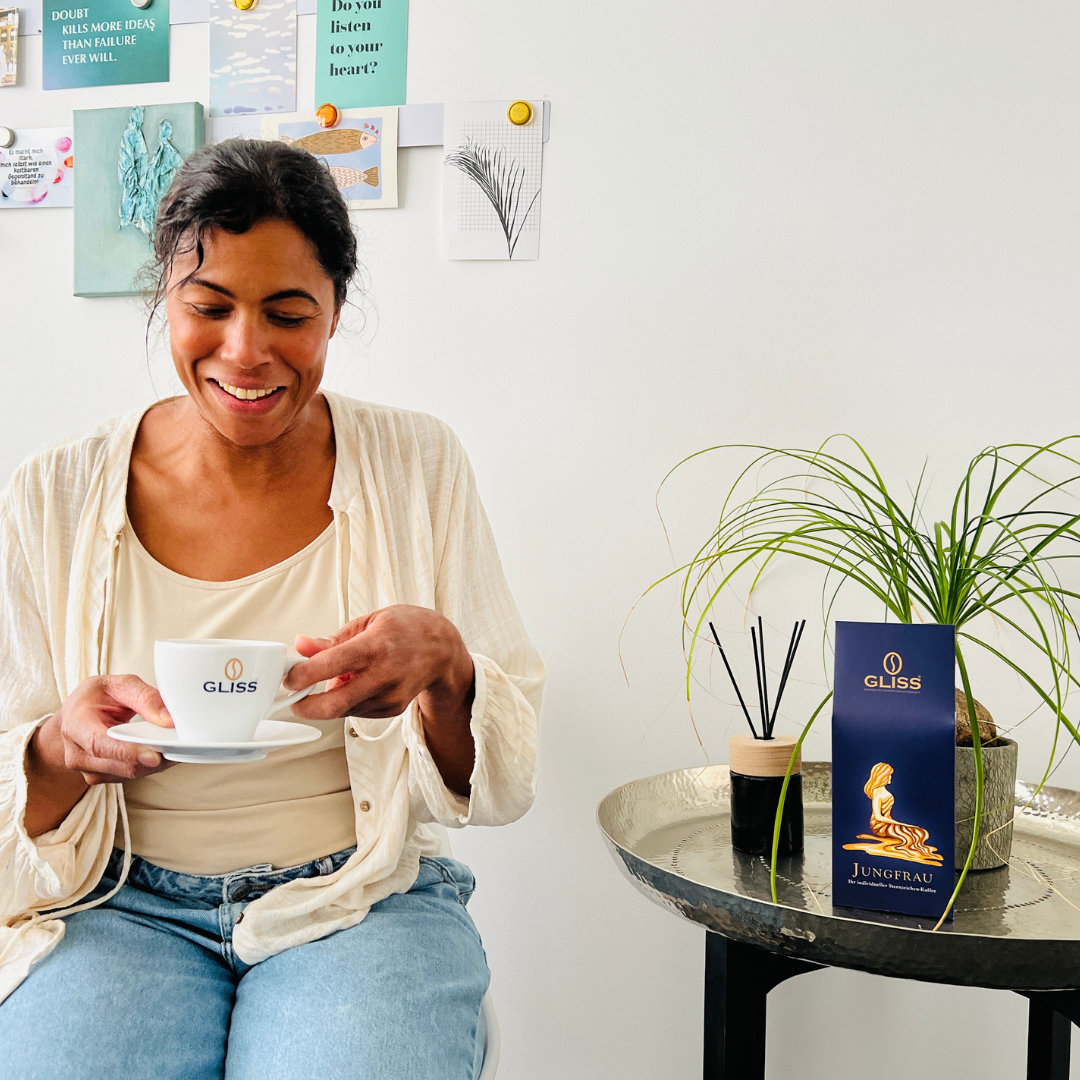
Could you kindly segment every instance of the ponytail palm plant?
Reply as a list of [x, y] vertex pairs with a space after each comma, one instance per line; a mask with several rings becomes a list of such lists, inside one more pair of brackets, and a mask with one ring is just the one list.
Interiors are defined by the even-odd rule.
[[[1018, 676], [1054, 720], [1053, 748], [1041, 783], [1050, 775], [1061, 734], [1080, 743], [1077, 727], [1065, 712], [1069, 690], [1079, 685], [1070, 668], [1070, 637], [1077, 632], [1070, 606], [1080, 595], [1068, 586], [1067, 561], [1080, 556], [1080, 436], [1072, 436], [1043, 446], [1019, 443], [987, 448], [975, 456], [963, 475], [944, 519], [928, 523], [924, 514], [927, 491], [925, 467], [916, 485], [897, 498], [862, 445], [850, 436], [833, 436], [817, 450], [779, 449], [749, 445], [716, 446], [688, 457], [667, 475], [702, 453], [740, 452], [744, 463], [723, 499], [716, 529], [691, 560], [662, 579], [681, 578], [687, 663], [686, 691], [689, 702], [694, 657], [712, 606], [737, 584], [753, 589], [776, 560], [794, 558], [815, 566], [820, 574], [826, 628], [839, 595], [848, 586], [859, 587], [880, 603], [887, 619], [944, 623], [956, 629], [956, 661], [967, 700], [976, 774], [975, 820], [970, 850], [946, 912], [952, 907], [972, 863], [982, 824], [985, 781], [980, 733], [969, 675], [969, 658], [979, 653]], [[830, 698], [828, 694], [803, 728], [786, 776], [773, 839], [772, 896], [776, 901], [776, 853], [787, 782], [807, 732]], [[1000, 640], [1001, 631], [1024, 652], [1023, 662], [1005, 650]]]

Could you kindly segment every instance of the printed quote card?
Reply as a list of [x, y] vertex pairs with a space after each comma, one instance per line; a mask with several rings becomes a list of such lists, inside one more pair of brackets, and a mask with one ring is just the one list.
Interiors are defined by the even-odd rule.
[[11, 208], [72, 207], [74, 197], [74, 157], [73, 128], [16, 129], [16, 143], [8, 149], [0, 149], [0, 209]]
[[85, 0], [79, 7], [60, 0], [44, 0], [42, 16], [43, 67], [42, 84], [44, 90], [169, 81], [169, 0], [156, 0], [145, 10], [136, 9], [129, 0]]
[[317, 104], [331, 103], [340, 108], [401, 105], [406, 101], [407, 38], [408, 32], [408, 0], [317, 0], [315, 99]]

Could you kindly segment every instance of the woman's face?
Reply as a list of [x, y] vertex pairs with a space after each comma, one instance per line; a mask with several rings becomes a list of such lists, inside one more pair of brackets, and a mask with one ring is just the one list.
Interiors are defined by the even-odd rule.
[[319, 263], [313, 247], [296, 226], [283, 221], [263, 221], [240, 236], [216, 229], [204, 238], [204, 259], [200, 267], [195, 251], [177, 257], [170, 278], [166, 306], [173, 360], [180, 378], [202, 417], [227, 439], [240, 446], [268, 445], [300, 422], [317, 391], [323, 375], [328, 341], [335, 331], [339, 315], [333, 283]]

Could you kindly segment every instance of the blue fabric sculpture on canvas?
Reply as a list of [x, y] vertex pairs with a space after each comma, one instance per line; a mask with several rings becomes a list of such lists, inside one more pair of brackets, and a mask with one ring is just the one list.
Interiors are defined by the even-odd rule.
[[183, 162], [182, 157], [171, 142], [172, 126], [168, 120], [161, 120], [159, 126], [159, 145], [152, 158], [149, 154], [142, 129], [144, 110], [140, 105], [131, 109], [129, 121], [120, 141], [118, 170], [122, 193], [119, 214], [121, 229], [128, 225], [133, 225], [149, 236], [152, 231], [158, 205]]

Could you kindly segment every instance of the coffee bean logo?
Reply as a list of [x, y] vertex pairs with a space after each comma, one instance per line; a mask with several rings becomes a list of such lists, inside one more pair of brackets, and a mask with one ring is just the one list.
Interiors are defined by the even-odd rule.
[[903, 665], [902, 659], [898, 653], [894, 652], [887, 653], [883, 660], [883, 667], [888, 674], [894, 676], [899, 674], [902, 669]]
[[226, 678], [234, 682], [240, 678], [243, 672], [243, 666], [241, 660], [234, 658], [227, 661], [224, 669]]

